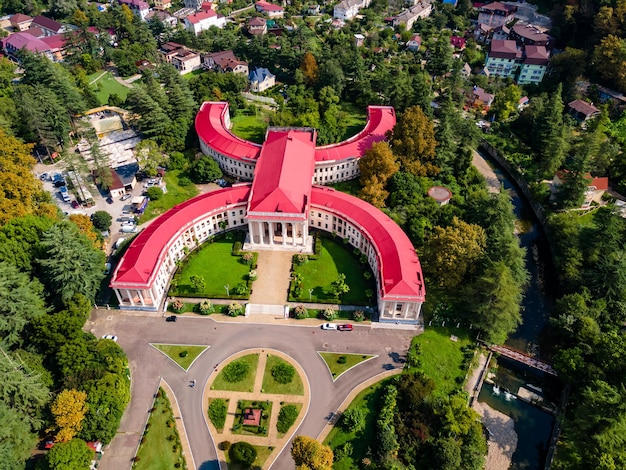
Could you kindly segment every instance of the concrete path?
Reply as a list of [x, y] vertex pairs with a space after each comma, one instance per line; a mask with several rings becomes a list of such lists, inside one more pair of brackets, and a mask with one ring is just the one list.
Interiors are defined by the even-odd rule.
[[283, 305], [287, 302], [290, 279], [290, 272], [293, 252], [269, 251], [259, 251], [257, 265], [257, 279], [253, 284], [252, 293], [248, 303], [257, 304]]
[[496, 193], [500, 192], [501, 185], [495, 173], [492, 168], [486, 160], [478, 152], [474, 150], [473, 155], [472, 163], [476, 168], [484, 177], [487, 184], [487, 188], [490, 193]]

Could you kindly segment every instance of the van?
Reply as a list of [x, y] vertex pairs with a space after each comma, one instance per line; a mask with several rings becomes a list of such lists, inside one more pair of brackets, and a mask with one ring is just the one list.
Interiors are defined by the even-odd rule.
[[133, 233], [137, 232], [137, 226], [133, 224], [123, 224], [120, 230], [123, 233]]
[[114, 248], [118, 248], [124, 243], [126, 239], [124, 238], [119, 238], [116, 242]]
[[63, 200], [64, 201], [69, 203], [71, 200], [69, 193], [66, 186], [61, 186], [60, 189], [61, 196]]

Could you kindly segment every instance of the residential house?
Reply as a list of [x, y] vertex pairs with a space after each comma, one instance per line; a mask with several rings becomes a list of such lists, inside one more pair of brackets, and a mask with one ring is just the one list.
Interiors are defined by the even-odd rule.
[[33, 36], [37, 38], [42, 38], [46, 36], [44, 31], [41, 28], [37, 27], [31, 27], [24, 31], [24, 32]]
[[34, 53], [38, 53], [44, 55], [52, 61], [59, 62], [63, 60], [66, 41], [63, 35], [46, 36], [38, 38], [26, 32], [17, 32], [10, 35], [0, 40], [0, 44], [4, 52], [8, 55], [15, 58], [18, 51], [24, 49]]
[[574, 100], [568, 104], [569, 112], [574, 118], [580, 122], [584, 122], [597, 116], [601, 114], [601, 110], [597, 108], [591, 103], [586, 102], [581, 100]]
[[465, 62], [460, 72], [462, 77], [467, 78], [468, 78], [471, 76], [472, 70], [471, 66], [466, 62]]
[[468, 102], [471, 106], [484, 112], [488, 111], [493, 102], [495, 95], [485, 92], [481, 87], [474, 86], [471, 94], [468, 99]]
[[200, 8], [204, 0], [184, 0], [183, 4], [185, 8], [187, 8], [195, 10], [200, 10]]
[[180, 75], [184, 75], [202, 67], [200, 55], [199, 54], [180, 44], [173, 42], [167, 42], [160, 47], [159, 52], [160, 56], [168, 63], [172, 64], [179, 72]]
[[249, 34], [255, 36], [267, 34], [268, 29], [267, 28], [267, 20], [262, 17], [252, 17], [247, 20], [246, 28]]
[[210, 10], [217, 11], [218, 4], [213, 2], [203, 2], [200, 7], [200, 10], [206, 12]]
[[465, 49], [466, 45], [466, 39], [459, 36], [451, 36], [450, 39], [450, 43], [453, 48], [461, 51]]
[[29, 16], [24, 14], [19, 13], [10, 17], [10, 24], [16, 32], [21, 32], [26, 30], [30, 27], [32, 22], [33, 22], [33, 18]]
[[505, 25], [513, 21], [515, 12], [517, 11], [517, 7], [501, 3], [496, 1], [496, 2], [481, 6], [479, 11], [478, 22], [479, 25], [485, 25], [487, 28], [492, 29]]
[[518, 111], [522, 111], [524, 109], [529, 106], [530, 102], [529, 98], [526, 96], [521, 97], [518, 102], [517, 109]]
[[258, 12], [265, 14], [270, 18], [282, 18], [284, 15], [284, 10], [281, 6], [262, 0], [255, 3], [255, 7]]
[[168, 10], [171, 8], [172, 4], [171, 0], [154, 0], [154, 7], [155, 9], [165, 11], [163, 10]]
[[485, 67], [488, 71], [490, 75], [494, 75], [502, 77], [514, 77], [518, 70], [520, 65], [520, 60], [522, 57], [522, 52], [517, 46], [516, 42], [512, 40], [492, 40], [489, 53], [487, 54]]
[[509, 35], [509, 39], [515, 40], [520, 46], [525, 45], [531, 45], [544, 46], [548, 49], [550, 49], [553, 42], [553, 38], [545, 32], [530, 24], [519, 22], [512, 27]]
[[360, 47], [364, 45], [365, 37], [364, 35], [357, 33], [358, 34], [354, 34], [354, 36], [355, 42], [354, 40], [355, 47]]
[[232, 50], [226, 50], [228, 51], [215, 52], [202, 55], [202, 63], [205, 68], [223, 73], [238, 73], [247, 75], [249, 74], [248, 63], [237, 59]]
[[167, 28], [175, 28], [178, 23], [178, 19], [165, 10], [156, 9], [149, 12], [146, 16], [146, 21], [149, 21], [154, 18], [159, 20]]
[[[587, 187], [585, 191], [585, 196], [582, 204], [580, 208], [585, 209], [589, 208], [594, 201], [598, 205], [602, 203], [602, 196], [609, 188], [609, 184], [608, 177], [593, 177], [588, 171], [584, 176], [587, 181]], [[571, 172], [565, 169], [556, 172], [551, 185], [552, 193], [551, 197], [554, 198], [558, 190], [558, 186], [562, 185], [570, 176]]]
[[110, 189], [109, 187], [110, 196], [114, 198], [122, 196], [131, 192], [137, 183], [136, 175], [139, 170], [139, 165], [136, 163], [129, 164], [109, 169], [112, 183]]
[[537, 84], [541, 82], [545, 74], [549, 64], [549, 54], [545, 47], [541, 45], [525, 45], [523, 53], [523, 58], [517, 83], [520, 84]]
[[212, 10], [205, 12], [200, 12], [187, 16], [184, 20], [185, 28], [197, 35], [213, 26], [221, 28], [225, 25], [225, 17]]
[[150, 10], [150, 7], [148, 3], [142, 0], [117, 0], [121, 5], [125, 5], [139, 18], [144, 22]]
[[410, 31], [416, 21], [421, 18], [427, 18], [432, 12], [433, 7], [430, 1], [426, 0], [419, 3], [402, 12], [393, 20], [392, 24], [395, 28], [400, 25], [405, 25], [407, 31]]
[[418, 51], [421, 47], [422, 41], [421, 37], [417, 34], [413, 36], [412, 36], [410, 40], [407, 43], [407, 49], [414, 52]]
[[39, 15], [34, 17], [31, 23], [30, 27], [38, 27], [44, 32], [45, 36], [50, 36], [63, 33], [67, 30], [65, 26], [58, 22], [49, 18]]
[[320, 5], [318, 4], [309, 4], [307, 8], [307, 14], [310, 15], [319, 15], [320, 13]]
[[262, 92], [271, 87], [275, 85], [275, 76], [266, 68], [257, 68], [251, 72], [249, 76], [250, 91], [255, 92]]
[[339, 4], [335, 5], [333, 12], [333, 18], [346, 21], [355, 17], [361, 9], [367, 8], [370, 4], [372, 0], [342, 0]]

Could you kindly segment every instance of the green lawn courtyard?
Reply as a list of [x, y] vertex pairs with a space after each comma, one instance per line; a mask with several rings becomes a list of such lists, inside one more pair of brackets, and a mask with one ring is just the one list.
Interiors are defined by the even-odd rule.
[[118, 82], [110, 72], [99, 71], [88, 76], [87, 79], [89, 83], [92, 87], [101, 105], [107, 105], [110, 95], [115, 94], [125, 101], [129, 91], [129, 88]]
[[183, 370], [187, 371], [196, 358], [206, 350], [208, 346], [184, 345], [156, 344], [151, 344], [152, 346], [166, 355], [173, 361], [179, 365]]
[[184, 185], [180, 185], [180, 179], [182, 175], [179, 169], [166, 172], [164, 179], [168, 191], [157, 200], [149, 202], [144, 213], [139, 219], [140, 224], [152, 219], [162, 214], [173, 207], [196, 196], [200, 193], [194, 184]]
[[248, 111], [242, 112], [238, 112], [237, 115], [231, 118], [232, 127], [231, 131], [237, 136], [243, 139], [253, 142], [261, 144], [264, 142], [266, 130], [269, 124], [268, 111], [258, 110], [256, 114]]
[[259, 358], [259, 354], [249, 354], [230, 362], [225, 366], [227, 367], [234, 362], [241, 362], [247, 364], [247, 373], [243, 379], [243, 380], [236, 382], [229, 382], [226, 380], [224, 372], [225, 368], [223, 368], [215, 379], [211, 388], [213, 390], [220, 390], [246, 392], [252, 392], [257, 371], [257, 367]]
[[332, 375], [333, 381], [336, 380], [345, 372], [358, 364], [374, 357], [370, 355], [353, 354], [347, 353], [319, 352], [318, 353], [326, 363], [330, 373]]
[[[228, 286], [228, 293], [233, 295], [233, 290], [240, 284], [245, 284], [250, 270], [250, 265], [245, 264], [240, 256], [234, 256], [232, 252], [234, 237], [220, 236], [212, 242], [206, 242], [186, 259], [183, 263], [181, 272], [176, 274], [170, 289], [170, 296], [185, 296], [215, 298], [226, 298], [227, 290], [224, 286]], [[190, 279], [193, 275], [203, 277], [205, 281], [205, 288], [198, 292], [192, 287]]]
[[270, 394], [279, 394], [300, 395], [304, 395], [304, 388], [302, 380], [297, 371], [297, 369], [291, 382], [286, 384], [282, 384], [276, 381], [272, 375], [272, 370], [275, 365], [282, 363], [289, 364], [278, 356], [270, 355], [268, 354], [262, 385], [262, 392]]
[[[373, 275], [369, 279], [365, 279], [365, 273], [372, 273], [369, 265], [360, 263], [357, 257], [353, 254], [351, 246], [323, 237], [320, 257], [316, 260], [310, 260], [304, 264], [294, 266], [294, 272], [302, 276], [302, 290], [300, 296], [294, 297], [290, 292], [290, 300], [306, 302], [341, 303], [349, 305], [369, 305], [372, 301], [367, 299], [366, 290], [374, 295], [375, 287]], [[346, 276], [346, 284], [350, 287], [350, 291], [342, 296], [338, 301], [331, 289], [331, 283], [338, 278], [340, 272]]]

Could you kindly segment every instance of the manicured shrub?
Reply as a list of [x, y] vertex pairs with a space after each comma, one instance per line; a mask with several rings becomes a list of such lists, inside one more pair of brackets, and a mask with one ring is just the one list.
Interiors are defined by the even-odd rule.
[[184, 358], [188, 356], [188, 351], [184, 350], [179, 353], [179, 356], [182, 358]]
[[365, 415], [362, 410], [354, 408], [349, 408], [343, 413], [342, 418], [342, 427], [348, 432], [356, 431], [362, 428], [365, 424]]
[[232, 460], [247, 466], [251, 466], [255, 460], [257, 456], [257, 452], [255, 448], [250, 444], [246, 442], [238, 442], [229, 447], [229, 455]]
[[179, 299], [175, 299], [171, 304], [171, 310], [177, 313], [183, 312], [182, 311], [184, 307], [184, 303], [183, 301]]
[[254, 258], [254, 254], [250, 252], [247, 252], [242, 255], [242, 260], [245, 264], [250, 265], [252, 262]]
[[237, 295], [246, 295], [249, 291], [249, 290], [246, 284], [244, 283], [240, 283], [233, 289], [233, 293]]
[[272, 368], [271, 373], [275, 381], [281, 384], [286, 384], [291, 383], [295, 374], [295, 368], [289, 364], [283, 362], [279, 362]]
[[238, 255], [241, 252], [242, 248], [242, 242], [240, 241], [236, 241], [233, 245], [232, 252], [234, 255]]
[[253, 281], [257, 279], [257, 271], [253, 269], [248, 274], [248, 279], [251, 281]]
[[188, 178], [183, 176], [178, 178], [178, 185], [182, 187], [187, 187], [192, 185], [193, 184], [191, 180]]
[[159, 200], [163, 195], [164, 194], [162, 189], [157, 187], [151, 187], [147, 189], [147, 195], [150, 200], [153, 201]]
[[208, 410], [208, 415], [210, 420], [214, 426], [218, 429], [223, 429], [227, 414], [227, 402], [223, 399], [219, 398], [211, 401]]
[[286, 433], [295, 422], [298, 416], [298, 408], [294, 405], [286, 405], [282, 406], [279, 412], [277, 424], [277, 430], [281, 433]]
[[197, 305], [197, 312], [203, 315], [208, 315], [214, 311], [214, 308], [211, 303], [210, 300], [207, 299], [203, 300], [198, 304]]
[[231, 445], [230, 441], [224, 441], [220, 443], [220, 449], [224, 451], [227, 451], [231, 446]]
[[227, 382], [231, 383], [235, 383], [243, 381], [246, 377], [249, 371], [249, 364], [246, 362], [237, 360], [230, 363], [224, 368], [223, 373], [224, 378]]
[[324, 308], [323, 315], [324, 319], [331, 321], [337, 318], [337, 313], [333, 308], [329, 307], [325, 309]]
[[308, 317], [308, 310], [302, 305], [297, 305], [294, 309], [294, 314], [296, 319], [304, 319]]
[[345, 364], [347, 361], [347, 360], [346, 356], [341, 356], [337, 359], [337, 363], [341, 364]]
[[228, 315], [234, 317], [244, 314], [244, 310], [245, 310], [244, 306], [235, 301], [228, 306]]
[[352, 314], [352, 319], [356, 322], [361, 322], [365, 319], [365, 315], [363, 311], [361, 310], [354, 310]]

